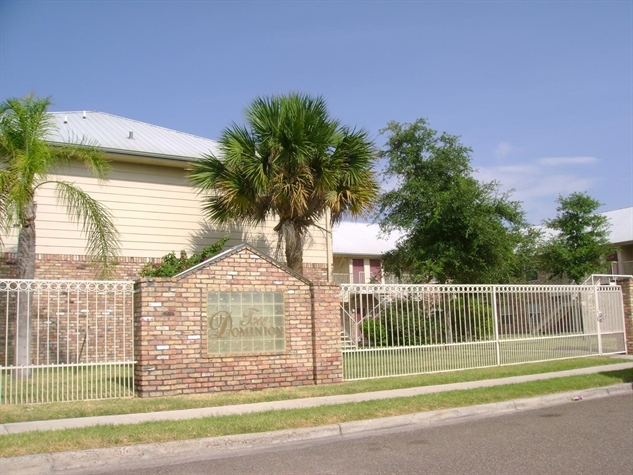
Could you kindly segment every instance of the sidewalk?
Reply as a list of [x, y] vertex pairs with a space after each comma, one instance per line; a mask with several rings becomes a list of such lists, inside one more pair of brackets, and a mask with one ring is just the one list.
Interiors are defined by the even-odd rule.
[[194, 419], [198, 418], [278, 410], [305, 408], [327, 405], [334, 405], [355, 402], [413, 396], [444, 391], [461, 390], [485, 387], [490, 387], [532, 381], [633, 368], [633, 361], [605, 366], [599, 366], [565, 371], [477, 381], [373, 392], [319, 397], [247, 404], [158, 412], [53, 420], [0, 424], [0, 436], [10, 434], [33, 431], [45, 431], [103, 425], [131, 424], [149, 421]]
[[[12, 475], [50, 475], [54, 474], [77, 475], [124, 472], [137, 468], [157, 467], [187, 461], [205, 460], [235, 456], [305, 444], [311, 445], [341, 438], [362, 437], [398, 431], [449, 424], [570, 403], [579, 395], [585, 400], [610, 396], [633, 395], [631, 382], [611, 386], [501, 402], [375, 419], [280, 431], [117, 447], [32, 455], [0, 459], [0, 474], [9, 469]], [[100, 424], [127, 424], [148, 421], [185, 419], [273, 410], [300, 408], [410, 396], [435, 392], [496, 386], [531, 381], [633, 368], [633, 356], [622, 356], [629, 362], [566, 371], [452, 384], [356, 394], [175, 411], [7, 424], [0, 426], [0, 435], [39, 430], [51, 430], [90, 426]]]

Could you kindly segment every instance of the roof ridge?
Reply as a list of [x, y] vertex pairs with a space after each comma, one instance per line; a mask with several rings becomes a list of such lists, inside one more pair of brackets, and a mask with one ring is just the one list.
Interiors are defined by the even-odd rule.
[[[129, 118], [106, 112], [95, 110], [87, 110], [84, 112], [90, 113], [94, 113], [106, 115], [115, 118], [146, 125], [154, 128], [161, 129], [166, 131], [173, 132], [195, 138], [212, 141], [216, 144], [220, 144], [216, 140], [185, 132], [154, 124], [134, 119]], [[49, 112], [49, 114], [83, 114], [84, 111], [55, 111], [53, 112]]]
[[633, 206], [624, 206], [626, 207], [617, 208], [601, 212], [597, 214], [602, 214], [611, 212], [625, 210], [629, 209], [633, 210]]

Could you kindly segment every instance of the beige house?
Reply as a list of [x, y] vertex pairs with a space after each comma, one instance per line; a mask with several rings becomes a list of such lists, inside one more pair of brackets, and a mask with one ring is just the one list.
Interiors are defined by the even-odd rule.
[[333, 228], [333, 282], [338, 283], [391, 283], [389, 276], [384, 275], [382, 268], [382, 255], [389, 250], [394, 248], [400, 234], [395, 232], [388, 236], [383, 236], [380, 232], [378, 225], [359, 222], [340, 222]]
[[[84, 112], [60, 112], [52, 113], [57, 129], [47, 140], [52, 144], [77, 143], [83, 140], [98, 146], [111, 161], [112, 167], [108, 182], [100, 183], [79, 163], [70, 163], [68, 167], [57, 170], [54, 178], [72, 182], [108, 208], [112, 214], [121, 238], [120, 278], [134, 278], [139, 268], [146, 262], [158, 259], [172, 251], [198, 252], [224, 236], [231, 237], [227, 247], [246, 242], [267, 255], [285, 260], [277, 245], [277, 235], [272, 229], [276, 223], [272, 220], [264, 226], [248, 228], [228, 227], [211, 227], [204, 221], [201, 209], [201, 199], [188, 181], [187, 170], [193, 161], [207, 153], [217, 151], [217, 143], [212, 140], [101, 112], [88, 111]], [[89, 276], [84, 254], [86, 242], [77, 225], [68, 219], [65, 209], [57, 204], [53, 187], [44, 186], [37, 192], [37, 264], [36, 277], [41, 278], [65, 278], [61, 275], [85, 278]], [[325, 219], [320, 228], [313, 228], [304, 252], [305, 275], [322, 280], [331, 266], [331, 232]], [[4, 237], [5, 263], [11, 261], [11, 253], [16, 251], [17, 238], [13, 235]]]
[[602, 214], [608, 218], [610, 223], [610, 232], [609, 239], [610, 243], [618, 248], [617, 252], [612, 260], [611, 273], [622, 275], [633, 275], [633, 207], [629, 207], [603, 213]]
[[[118, 278], [133, 279], [145, 262], [155, 262], [169, 252], [197, 252], [225, 236], [231, 237], [227, 247], [246, 242], [263, 253], [283, 261], [283, 254], [274, 231], [275, 219], [260, 227], [246, 228], [209, 226], [202, 217], [200, 198], [187, 179], [187, 170], [193, 161], [211, 151], [217, 152], [217, 141], [101, 112], [51, 112], [57, 128], [48, 139], [51, 144], [78, 143], [83, 140], [97, 145], [111, 161], [112, 169], [107, 183], [99, 183], [81, 164], [73, 163], [56, 171], [54, 178], [73, 182], [110, 210], [121, 237], [121, 255]], [[358, 222], [341, 222], [332, 230], [325, 218], [319, 227], [313, 227], [304, 251], [304, 274], [315, 281], [329, 279], [337, 283], [390, 283], [389, 277], [383, 274], [381, 264], [382, 254], [395, 247], [399, 233], [382, 236], [377, 225]], [[44, 186], [37, 191], [37, 278], [92, 278], [92, 273], [84, 256], [86, 242], [77, 225], [68, 219], [65, 209], [57, 205], [53, 187]], [[613, 274], [633, 274], [633, 207], [604, 213], [611, 222], [610, 242], [619, 248], [612, 265]], [[0, 275], [11, 276], [12, 256], [16, 249], [16, 234], [3, 237], [5, 256], [0, 261]]]
[[[393, 283], [392, 277], [385, 275], [381, 267], [382, 255], [395, 247], [396, 242], [402, 234], [393, 232], [389, 237], [381, 234], [378, 225], [356, 222], [343, 222], [335, 226], [333, 230], [333, 280], [337, 283]], [[610, 273], [616, 275], [633, 275], [633, 207], [601, 213], [609, 219], [609, 242], [617, 248], [617, 252], [612, 256]], [[532, 283], [553, 283], [544, 275]]]

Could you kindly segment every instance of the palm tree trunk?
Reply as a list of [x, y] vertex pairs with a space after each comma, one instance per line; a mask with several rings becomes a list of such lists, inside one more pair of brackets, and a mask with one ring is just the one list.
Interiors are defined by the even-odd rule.
[[286, 229], [284, 233], [285, 241], [285, 248], [286, 262], [288, 267], [303, 276], [303, 229], [294, 223], [285, 223]]
[[17, 279], [34, 279], [35, 269], [35, 253], [36, 233], [35, 228], [36, 206], [35, 202], [31, 201], [25, 205], [23, 212], [23, 220], [21, 228], [19, 232], [17, 252]]
[[[36, 206], [35, 201], [31, 201], [24, 206], [22, 224], [18, 237], [17, 260], [17, 279], [34, 279], [35, 269], [35, 249], [36, 235], [35, 226]], [[25, 289], [18, 292], [16, 332], [15, 362], [16, 366], [28, 367], [31, 363], [30, 347], [31, 333], [30, 311], [32, 300], [30, 290]], [[16, 370], [16, 377], [27, 378], [32, 374], [30, 368]]]

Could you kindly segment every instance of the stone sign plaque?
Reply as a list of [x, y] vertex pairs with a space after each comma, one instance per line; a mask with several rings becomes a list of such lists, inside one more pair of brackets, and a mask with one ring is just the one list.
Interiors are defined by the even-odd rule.
[[277, 353], [285, 352], [284, 296], [282, 292], [209, 292], [207, 302], [207, 347], [209, 355]]

